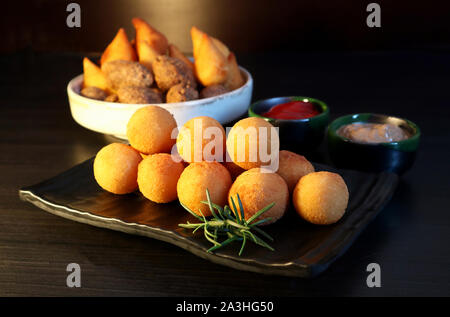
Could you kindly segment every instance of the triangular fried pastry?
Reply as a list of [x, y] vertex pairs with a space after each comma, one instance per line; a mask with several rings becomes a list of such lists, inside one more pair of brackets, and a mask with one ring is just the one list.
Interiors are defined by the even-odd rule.
[[132, 23], [136, 31], [136, 43], [139, 43], [141, 41], [145, 41], [157, 52], [162, 55], [167, 53], [168, 45], [168, 41], [166, 37], [161, 33], [150, 25], [145, 21], [139, 18], [133, 18]]
[[129, 41], [124, 29], [120, 28], [115, 37], [112, 41], [107, 47], [103, 53], [101, 57], [100, 63], [103, 64], [109, 61], [118, 60], [136, 61], [137, 59], [136, 53], [133, 47]]
[[236, 60], [234, 53], [231, 52], [228, 57], [228, 77], [225, 83], [225, 87], [229, 89], [229, 90], [233, 90], [238, 88], [242, 86], [244, 83], [244, 79], [242, 75]]
[[151, 47], [149, 43], [145, 41], [138, 41], [140, 42], [136, 42], [136, 48], [138, 56], [139, 62], [141, 64], [151, 71], [152, 71], [152, 64], [160, 54], [152, 47]]
[[98, 66], [87, 58], [86, 56], [83, 60], [83, 69], [84, 73], [83, 88], [88, 87], [96, 87], [102, 89], [109, 92], [106, 78], [102, 72], [99, 66]]
[[226, 81], [228, 74], [228, 64], [227, 59], [219, 48], [215, 45], [213, 39], [195, 27], [191, 27], [191, 35], [193, 43], [193, 49], [195, 72], [198, 79], [204, 86], [208, 86], [216, 84], [221, 84]]

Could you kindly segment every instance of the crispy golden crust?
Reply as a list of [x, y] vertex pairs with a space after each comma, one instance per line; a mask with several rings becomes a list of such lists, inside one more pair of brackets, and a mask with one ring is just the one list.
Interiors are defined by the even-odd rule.
[[185, 168], [178, 181], [177, 188], [178, 197], [180, 202], [188, 207], [194, 212], [199, 215], [210, 216], [211, 214], [209, 207], [200, 201], [207, 201], [206, 194], [206, 189], [209, 190], [211, 201], [221, 206], [225, 205], [227, 201], [227, 195], [232, 182], [231, 177], [227, 169], [222, 164], [215, 162], [200, 162], [198, 163], [192, 163], [187, 167]]
[[227, 79], [228, 73], [228, 64], [226, 55], [228, 50], [225, 45], [219, 41], [210, 37], [205, 33], [195, 27], [191, 27], [191, 36], [193, 44], [193, 53], [195, 62], [194, 64], [196, 76], [203, 85], [207, 86], [224, 83]]
[[108, 90], [108, 86], [106, 78], [99, 66], [98, 66], [87, 58], [86, 56], [83, 60], [83, 69], [84, 73], [83, 82], [83, 88], [86, 87], [97, 87], [103, 90]]
[[181, 83], [196, 88], [196, 82], [192, 71], [185, 63], [178, 59], [166, 56], [158, 56], [154, 62], [152, 63], [152, 67], [156, 82], [159, 88], [163, 91], [167, 91], [173, 86]]
[[293, 191], [298, 181], [302, 176], [306, 175], [315, 171], [313, 166], [304, 156], [285, 150], [279, 151], [279, 167], [277, 172], [286, 182], [288, 186], [290, 194]]
[[136, 53], [133, 47], [129, 41], [124, 29], [120, 28], [115, 37], [112, 41], [107, 47], [103, 53], [100, 60], [100, 64], [102, 65], [108, 61], [119, 60], [136, 61], [137, 59]]
[[89, 98], [99, 100], [104, 100], [107, 96], [106, 92], [103, 90], [97, 87], [91, 86], [90, 86], [83, 88], [80, 93], [82, 94], [81, 95], [86, 97]]
[[173, 44], [169, 44], [169, 56], [175, 58], [177, 58], [182, 61], [193, 71], [194, 71], [194, 63], [193, 63], [180, 51], [178, 47]]
[[171, 87], [168, 91], [166, 97], [166, 102], [169, 103], [185, 102], [186, 101], [194, 100], [198, 99], [199, 95], [197, 90], [193, 88], [189, 85], [186, 85], [181, 83]]
[[134, 62], [122, 60], [115, 60], [113, 61], [104, 63], [102, 66], [102, 70], [107, 80], [108, 85], [112, 90], [116, 90], [122, 87], [150, 87], [153, 83], [153, 76], [149, 70], [145, 67], [137, 62]]
[[161, 94], [149, 88], [145, 87], [135, 87], [132, 86], [128, 87], [122, 87], [117, 90], [117, 95], [120, 103], [137, 104], [158, 104], [162, 102]]
[[323, 225], [332, 224], [338, 221], [344, 214], [347, 207], [349, 197], [349, 193], [345, 182], [339, 174], [323, 171], [307, 174], [301, 178], [295, 188], [293, 194], [293, 204], [298, 214], [305, 220], [314, 224]]
[[228, 203], [232, 207], [232, 197], [237, 207], [237, 194], [239, 194], [244, 210], [245, 219], [252, 217], [255, 213], [274, 201], [275, 205], [271, 209], [258, 218], [258, 220], [270, 217], [273, 219], [265, 223], [266, 224], [273, 223], [282, 217], [284, 214], [288, 205], [289, 198], [288, 187], [282, 177], [275, 173], [261, 173], [261, 168], [253, 168], [239, 175], [231, 187], [229, 193]]
[[135, 29], [136, 33], [136, 43], [143, 41], [148, 43], [157, 53], [162, 54], [166, 54], [168, 47], [168, 40], [164, 35], [142, 19], [138, 18], [133, 18], [132, 23]]
[[[219, 153], [216, 153], [216, 148], [211, 148], [215, 143], [218, 146], [222, 145], [222, 153], [217, 161], [222, 161], [225, 154], [225, 131], [221, 124], [216, 120], [210, 117], [204, 116], [200, 116], [187, 121], [179, 131], [176, 142], [179, 155], [187, 162], [191, 162], [204, 160], [213, 161], [216, 154], [219, 155]], [[214, 135], [210, 138], [203, 134], [209, 128], [217, 128], [216, 132], [220, 132], [220, 139], [216, 140]], [[205, 157], [205, 148], [207, 153], [208, 154], [212, 154], [212, 158]]]
[[167, 203], [177, 199], [177, 183], [180, 176], [184, 169], [184, 164], [181, 162], [175, 162], [173, 158], [170, 154], [162, 153], [148, 155], [139, 165], [137, 182], [138, 180], [139, 189], [144, 196], [150, 200], [159, 203]]
[[97, 154], [95, 159], [93, 168], [94, 172], [94, 176], [99, 186], [108, 191], [115, 194], [125, 194], [130, 193], [136, 190], [138, 186], [137, 179], [138, 166], [142, 159], [138, 152], [131, 147], [127, 145], [119, 143], [112, 143], [102, 148]]
[[131, 146], [140, 152], [146, 154], [165, 153], [169, 153], [172, 147], [175, 143], [175, 139], [171, 138], [172, 131], [176, 128], [176, 122], [172, 115], [166, 110], [158, 106], [146, 106], [148, 107], [141, 108], [134, 113], [127, 124], [127, 136]]
[[[253, 117], [249, 117], [239, 121], [233, 126], [228, 135], [226, 143], [227, 150], [233, 162], [244, 169], [248, 170], [254, 168], [267, 165], [271, 162], [263, 162], [260, 156], [260, 146], [262, 141], [260, 137], [260, 128], [266, 129], [267, 141], [264, 145], [267, 150], [267, 153], [271, 153], [271, 142], [278, 142], [278, 134], [272, 134], [271, 131], [272, 125], [268, 122], [261, 118]], [[254, 137], [250, 137], [252, 136], [251, 130], [255, 132]], [[244, 132], [248, 130], [248, 134]], [[238, 154], [243, 152], [243, 154]]]

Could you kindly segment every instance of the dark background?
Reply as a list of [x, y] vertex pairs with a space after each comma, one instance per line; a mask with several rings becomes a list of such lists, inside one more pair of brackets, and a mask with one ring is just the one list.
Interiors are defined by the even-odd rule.
[[[448, 159], [450, 155], [450, 91], [450, 12], [444, 2], [377, 1], [381, 6], [381, 28], [369, 29], [365, 23], [367, 1], [303, 1], [299, 2], [251, 1], [79, 1], [82, 11], [82, 29], [68, 29], [65, 24], [67, 1], [21, 1], [2, 3], [0, 22], [1, 29], [0, 80], [0, 296], [138, 295], [159, 296], [176, 295], [239, 296], [243, 295], [334, 296], [450, 296], [450, 204]], [[18, 189], [47, 179], [91, 157], [112, 138], [79, 127], [71, 117], [66, 91], [67, 81], [82, 72], [82, 59], [85, 54], [98, 56], [120, 27], [125, 27], [130, 38], [134, 35], [130, 21], [133, 16], [141, 16], [163, 32], [186, 52], [190, 52], [189, 27], [194, 24], [221, 39], [238, 54], [238, 62], [250, 71], [255, 81], [253, 100], [284, 95], [305, 95], [324, 100], [330, 106], [332, 118], [354, 112], [378, 112], [407, 118], [418, 124], [422, 131], [421, 143], [415, 166], [403, 176], [392, 200], [349, 250], [322, 275], [312, 280], [261, 275], [238, 271], [210, 263], [167, 243], [97, 228], [56, 217], [18, 199]], [[67, 263], [80, 263], [82, 272], [82, 289], [69, 289], [65, 284]], [[381, 265], [382, 287], [374, 289], [366, 287], [366, 266], [373, 261]], [[325, 154], [319, 161], [327, 161]]]
[[131, 17], [141, 17], [165, 34], [169, 40], [177, 45], [186, 53], [192, 50], [189, 32], [191, 26], [195, 25], [225, 42], [237, 53], [263, 51], [275, 49], [294, 50], [334, 50], [338, 49], [355, 50], [374, 50], [400, 48], [440, 47], [449, 45], [450, 41], [449, 5], [447, 1], [430, 0], [426, 1], [386, 0], [376, 1], [381, 7], [382, 28], [370, 28], [366, 27], [367, 5], [373, 1], [342, 0], [328, 1], [226, 0], [142, 0], [138, 1], [116, 0], [85, 0], [73, 1], [81, 5], [81, 28], [66, 28], [67, 6], [71, 1], [30, 0], [32, 1], [6, 1], [2, 3], [2, 16], [0, 20], [2, 35], [0, 50], [11, 51], [30, 46], [39, 51], [66, 51], [101, 52], [112, 39], [119, 28], [124, 26], [130, 39], [134, 37], [134, 30], [131, 23]]

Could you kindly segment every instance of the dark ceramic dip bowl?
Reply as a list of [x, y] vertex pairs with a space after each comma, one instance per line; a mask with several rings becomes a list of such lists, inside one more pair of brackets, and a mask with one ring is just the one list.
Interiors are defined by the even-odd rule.
[[[329, 125], [328, 132], [328, 146], [330, 157], [334, 164], [339, 167], [372, 172], [379, 172], [386, 171], [401, 174], [408, 170], [412, 165], [415, 159], [416, 153], [419, 143], [421, 132], [417, 125], [408, 120], [380, 114], [362, 113], [364, 114], [353, 114], [340, 117], [335, 120]], [[388, 123], [395, 125], [403, 129], [409, 136], [407, 139], [396, 142], [376, 143], [359, 143], [338, 134], [337, 131], [340, 127], [351, 123], [379, 123], [383, 124]]]
[[[329, 108], [324, 102], [314, 98], [299, 96], [292, 96], [290, 97], [277, 97], [258, 101], [250, 105], [248, 112], [249, 116], [262, 118], [269, 122], [276, 127], [279, 127], [280, 141], [280, 149], [290, 150], [300, 152], [310, 151], [318, 147], [323, 140], [326, 128], [329, 122]], [[316, 108], [320, 113], [314, 117], [303, 119], [278, 119], [266, 117], [262, 115], [268, 111], [274, 106], [292, 101], [305, 101], [313, 103]]]

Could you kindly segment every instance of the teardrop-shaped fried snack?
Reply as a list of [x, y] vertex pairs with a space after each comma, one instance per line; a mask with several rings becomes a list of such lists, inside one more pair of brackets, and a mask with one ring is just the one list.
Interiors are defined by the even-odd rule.
[[154, 28], [145, 21], [139, 18], [133, 18], [132, 23], [136, 31], [136, 43], [143, 41], [147, 42], [152, 48], [160, 54], [166, 54], [168, 47], [168, 41], [166, 37], [161, 33]]
[[211, 38], [214, 44], [227, 59], [229, 57], [230, 51], [228, 47], [222, 42], [219, 39], [212, 37]]
[[120, 28], [115, 37], [112, 41], [107, 47], [103, 53], [101, 57], [100, 63], [103, 64], [109, 61], [117, 60], [136, 61], [137, 59], [136, 53], [133, 47], [129, 41], [124, 29]]
[[184, 62], [193, 72], [194, 70], [194, 63], [192, 62], [180, 51], [178, 47], [173, 44], [169, 44], [169, 56], [175, 58], [177, 58]]
[[151, 47], [149, 43], [145, 41], [140, 41], [136, 43], [136, 48], [138, 56], [139, 62], [141, 64], [147, 68], [147, 69], [152, 70], [152, 64], [156, 59], [157, 57], [161, 55], [160, 53], [156, 51], [153, 47]]
[[226, 81], [228, 74], [228, 65], [227, 58], [208, 35], [195, 27], [191, 27], [191, 34], [193, 45], [193, 51], [195, 62], [195, 71], [198, 79], [204, 86], [208, 86], [216, 84], [221, 84]]
[[84, 79], [83, 80], [83, 88], [87, 87], [91, 87], [91, 86], [99, 88], [103, 90], [108, 91], [108, 87], [106, 78], [104, 74], [102, 72], [99, 66], [98, 66], [87, 58], [86, 56], [83, 60]]
[[229, 90], [233, 90], [238, 88], [242, 86], [245, 82], [238, 65], [235, 57], [234, 53], [231, 52], [228, 57], [228, 77], [225, 83], [225, 87], [229, 89]]

